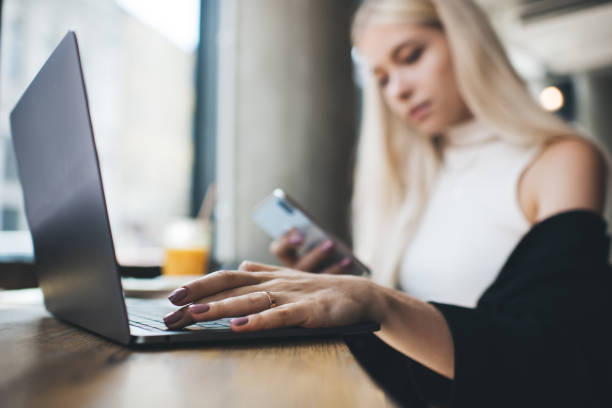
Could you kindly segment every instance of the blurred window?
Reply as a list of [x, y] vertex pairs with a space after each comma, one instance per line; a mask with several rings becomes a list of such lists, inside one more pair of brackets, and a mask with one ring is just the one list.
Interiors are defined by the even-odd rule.
[[15, 168], [8, 117], [12, 108], [51, 52], [68, 30], [74, 30], [78, 37], [94, 128], [113, 233], [120, 261], [131, 261], [131, 254], [150, 254], [155, 258], [159, 253], [145, 249], [159, 247], [164, 226], [172, 219], [189, 214], [193, 152], [193, 121], [194, 117], [196, 54], [199, 36], [200, 0], [176, 0], [171, 2], [160, 0], [4, 0], [2, 6], [0, 74], [0, 230], [27, 230], [21, 190]]

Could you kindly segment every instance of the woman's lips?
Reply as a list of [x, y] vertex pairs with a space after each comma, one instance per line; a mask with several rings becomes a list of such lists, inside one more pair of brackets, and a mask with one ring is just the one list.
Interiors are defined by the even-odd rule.
[[414, 107], [410, 110], [410, 116], [413, 120], [417, 121], [421, 121], [426, 118], [425, 117], [429, 115], [430, 111], [431, 104], [428, 100], [424, 102], [419, 104]]

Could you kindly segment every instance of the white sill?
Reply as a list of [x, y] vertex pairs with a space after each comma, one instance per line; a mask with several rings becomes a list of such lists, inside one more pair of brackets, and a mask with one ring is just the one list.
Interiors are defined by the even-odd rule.
[[27, 229], [20, 231], [0, 231], [0, 262], [33, 262], [33, 247], [30, 233]]

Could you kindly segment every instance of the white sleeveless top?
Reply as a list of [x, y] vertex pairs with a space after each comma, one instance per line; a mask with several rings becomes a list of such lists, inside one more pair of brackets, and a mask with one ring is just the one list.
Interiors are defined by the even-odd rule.
[[508, 257], [518, 242], [530, 227], [518, 203], [518, 181], [523, 172], [539, 152], [541, 147], [523, 148], [510, 145], [497, 137], [483, 125], [474, 120], [454, 128], [448, 132], [439, 177], [429, 200], [426, 210], [401, 262], [399, 278], [402, 290], [422, 300], [453, 304], [468, 307], [474, 307], [479, 297], [494, 280]]

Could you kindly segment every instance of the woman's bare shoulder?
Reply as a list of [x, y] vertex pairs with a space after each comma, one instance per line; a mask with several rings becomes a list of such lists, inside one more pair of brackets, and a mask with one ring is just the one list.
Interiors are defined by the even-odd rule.
[[579, 138], [561, 138], [547, 145], [525, 173], [524, 178], [525, 189], [535, 210], [533, 216], [534, 223], [557, 213], [574, 209], [588, 209], [601, 214], [605, 205], [607, 169], [606, 159], [600, 149], [588, 140]]

